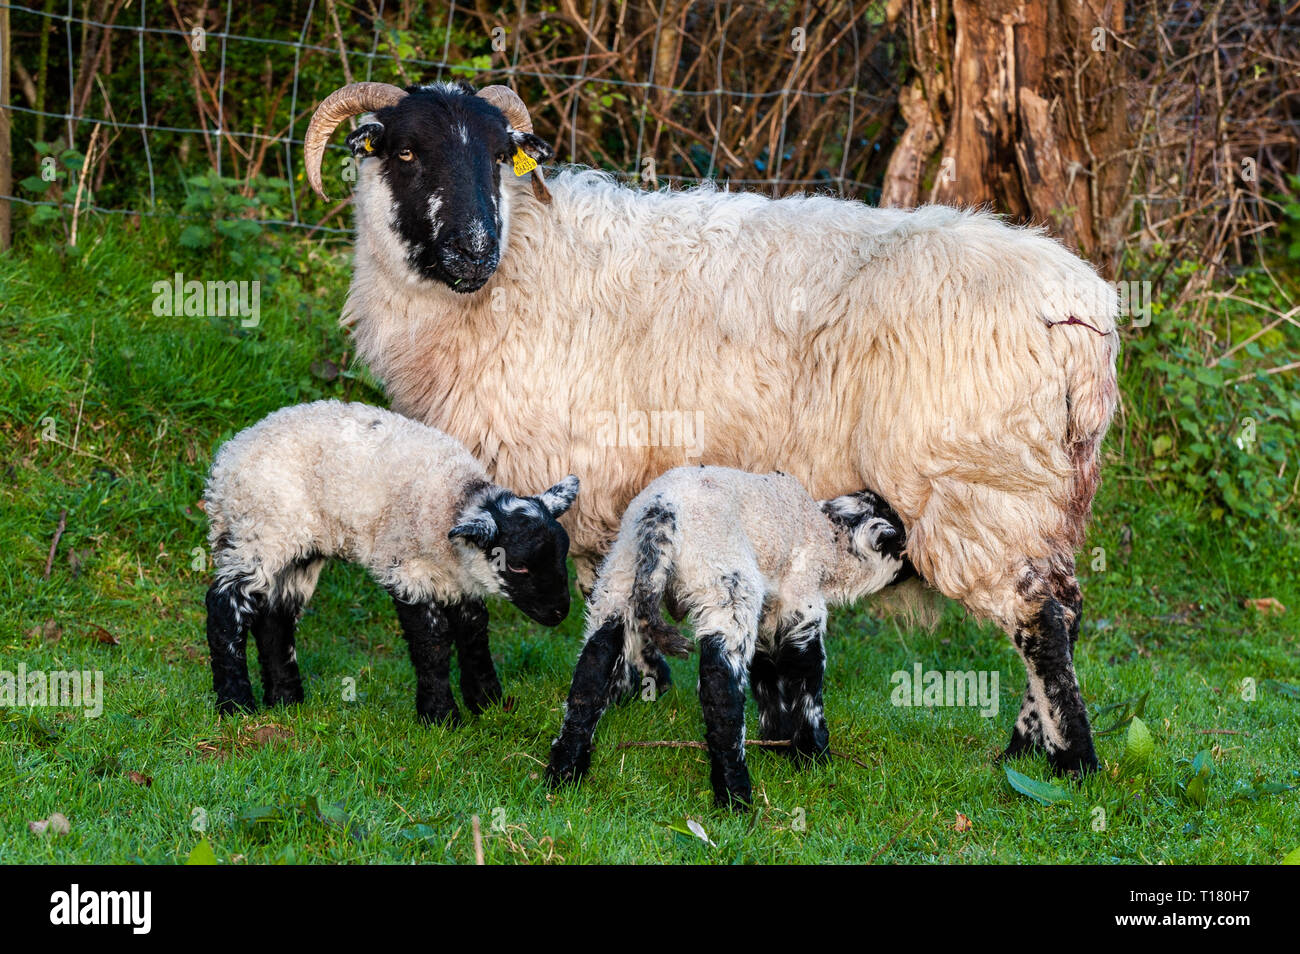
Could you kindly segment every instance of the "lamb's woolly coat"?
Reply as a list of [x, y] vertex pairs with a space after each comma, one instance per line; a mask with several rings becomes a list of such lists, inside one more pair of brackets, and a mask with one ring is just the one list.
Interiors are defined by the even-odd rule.
[[[640, 655], [641, 625], [647, 614], [658, 619], [660, 596], [669, 589], [675, 606], [692, 615], [696, 635], [710, 631], [735, 640], [737, 656], [747, 664], [753, 638], [770, 639], [777, 630], [794, 622], [824, 628], [827, 604], [848, 604], [891, 583], [905, 567], [901, 556], [878, 552], [875, 541], [891, 524], [883, 516], [866, 519], [850, 533], [837, 530], [825, 512], [794, 477], [780, 473], [760, 475], [719, 467], [685, 467], [672, 469], [651, 482], [628, 506], [612, 548], [602, 563], [588, 607], [589, 632], [611, 617], [623, 619], [627, 632], [626, 656], [633, 659]], [[638, 590], [649, 587], [652, 597], [644, 607]]]
[[361, 404], [324, 401], [279, 410], [231, 439], [216, 454], [205, 494], [216, 581], [246, 581], [247, 588], [301, 605], [311, 593], [325, 558], [337, 557], [365, 566], [379, 583], [414, 603], [432, 600], [455, 602], [468, 593], [498, 592], [499, 584], [482, 559], [464, 559], [467, 551], [447, 538], [467, 504], [493, 486], [482, 466], [454, 438], [389, 411]]
[[1097, 482], [1097, 449], [1115, 406], [1116, 296], [1090, 266], [1038, 231], [1008, 227], [991, 215], [934, 206], [911, 211], [875, 208], [825, 197], [767, 198], [702, 189], [684, 193], [639, 194], [596, 172], [570, 170], [550, 178], [553, 205], [535, 203], [520, 180], [502, 177], [509, 206], [508, 245], [496, 274], [482, 290], [467, 296], [413, 277], [388, 225], [393, 201], [373, 161], [364, 161], [358, 182], [356, 265], [346, 310], [361, 357], [385, 383], [396, 409], [455, 434], [506, 485], [534, 485], [553, 472], [576, 472], [590, 489], [566, 519], [583, 582], [591, 583], [591, 560], [609, 547], [625, 505], [657, 474], [690, 461], [681, 446], [627, 447], [607, 438], [607, 417], [625, 409], [699, 411], [699, 461], [754, 471], [785, 470], [822, 499], [870, 485], [893, 505], [907, 526], [910, 556], [921, 574], [944, 593], [1014, 630], [1053, 573], [1070, 575]]

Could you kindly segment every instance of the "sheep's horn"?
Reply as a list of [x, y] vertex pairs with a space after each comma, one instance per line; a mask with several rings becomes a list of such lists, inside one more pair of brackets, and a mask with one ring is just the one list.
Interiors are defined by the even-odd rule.
[[405, 91], [394, 85], [378, 82], [356, 82], [338, 89], [322, 100], [314, 113], [305, 136], [306, 174], [312, 189], [323, 198], [327, 198], [323, 190], [321, 172], [321, 163], [327, 143], [337, 126], [345, 119], [359, 114], [393, 106], [407, 95]]
[[[533, 133], [533, 125], [527, 107], [517, 93], [503, 85], [493, 85], [482, 88], [477, 94], [499, 109], [504, 115], [512, 128], [525, 133]], [[532, 186], [535, 197], [544, 204], [551, 203], [551, 196], [543, 178], [541, 168], [537, 167], [532, 172]]]

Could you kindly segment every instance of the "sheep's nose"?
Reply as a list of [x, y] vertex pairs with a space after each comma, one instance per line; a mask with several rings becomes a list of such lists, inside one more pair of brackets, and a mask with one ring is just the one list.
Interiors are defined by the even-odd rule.
[[493, 256], [494, 243], [488, 238], [477, 235], [461, 234], [453, 239], [451, 244], [454, 251], [465, 263], [478, 266], [490, 264]]

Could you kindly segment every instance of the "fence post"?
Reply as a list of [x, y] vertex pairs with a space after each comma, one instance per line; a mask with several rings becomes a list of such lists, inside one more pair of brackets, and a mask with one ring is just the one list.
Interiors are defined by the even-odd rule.
[[[0, 196], [13, 195], [10, 102], [11, 43], [10, 30], [10, 9], [7, 5], [0, 9]], [[7, 199], [0, 199], [0, 252], [10, 248], [12, 236], [11, 225], [12, 203]]]

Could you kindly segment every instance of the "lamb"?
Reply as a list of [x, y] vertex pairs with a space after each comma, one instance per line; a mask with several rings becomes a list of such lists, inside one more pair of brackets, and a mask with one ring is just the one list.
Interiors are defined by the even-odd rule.
[[808, 759], [824, 758], [830, 745], [821, 699], [828, 604], [848, 604], [910, 574], [902, 523], [881, 497], [867, 490], [817, 503], [795, 478], [781, 473], [757, 475], [723, 467], [674, 468], [650, 483], [630, 504], [616, 539], [599, 572], [589, 605], [585, 643], [573, 677], [562, 729], [552, 746], [546, 777], [553, 786], [581, 778], [589, 769], [594, 729], [609, 700], [624, 689], [647, 640], [674, 655], [686, 656], [689, 644], [659, 613], [665, 595], [687, 613], [700, 646], [699, 685], [716, 803], [744, 810], [752, 800], [744, 749], [745, 677], [749, 672], [764, 740], [789, 740], [792, 754]]
[[[504, 161], [547, 162], [552, 148], [534, 134], [525, 104], [506, 87], [430, 86], [408, 88], [368, 83], [345, 86], [321, 102], [306, 133], [307, 177], [321, 191], [321, 158], [330, 134], [345, 117], [371, 111], [347, 141], [360, 162], [355, 190], [356, 258], [344, 315], [361, 359], [382, 381], [396, 410], [456, 435], [506, 485], [534, 485], [558, 468], [581, 475], [590, 489], [566, 517], [580, 586], [585, 592], [630, 500], [668, 468], [697, 463], [792, 473], [819, 499], [870, 486], [891, 503], [908, 531], [908, 552], [922, 580], [892, 588], [891, 602], [925, 584], [1006, 630], [1027, 666], [1027, 690], [1006, 755], [1042, 748], [1057, 772], [1091, 771], [1098, 763], [1073, 664], [1083, 602], [1074, 570], [1098, 482], [1099, 447], [1115, 408], [1118, 295], [1089, 265], [1037, 230], [1009, 227], [991, 214], [934, 206], [904, 212], [820, 195], [773, 199], [704, 187], [682, 192], [641, 193], [592, 170], [515, 176]], [[661, 427], [652, 440], [639, 423], [656, 414], [697, 422], [689, 441]]]
[[457, 441], [436, 430], [383, 409], [336, 401], [320, 401], [279, 410], [230, 439], [216, 453], [204, 496], [215, 575], [207, 596], [207, 633], [218, 708], [224, 714], [255, 708], [246, 661], [246, 639], [251, 628], [261, 661], [265, 705], [302, 702], [303, 690], [295, 650], [295, 626], [327, 559], [335, 557], [363, 565], [392, 596], [417, 677], [416, 710], [423, 722], [457, 724], [462, 720], [448, 684], [452, 644], [459, 655], [463, 701], [475, 715], [503, 698], [490, 653], [485, 595], [502, 595], [538, 623], [555, 627], [568, 615], [567, 533], [556, 520], [572, 506], [580, 484], [572, 474], [536, 497], [520, 497], [489, 480], [483, 467]]

